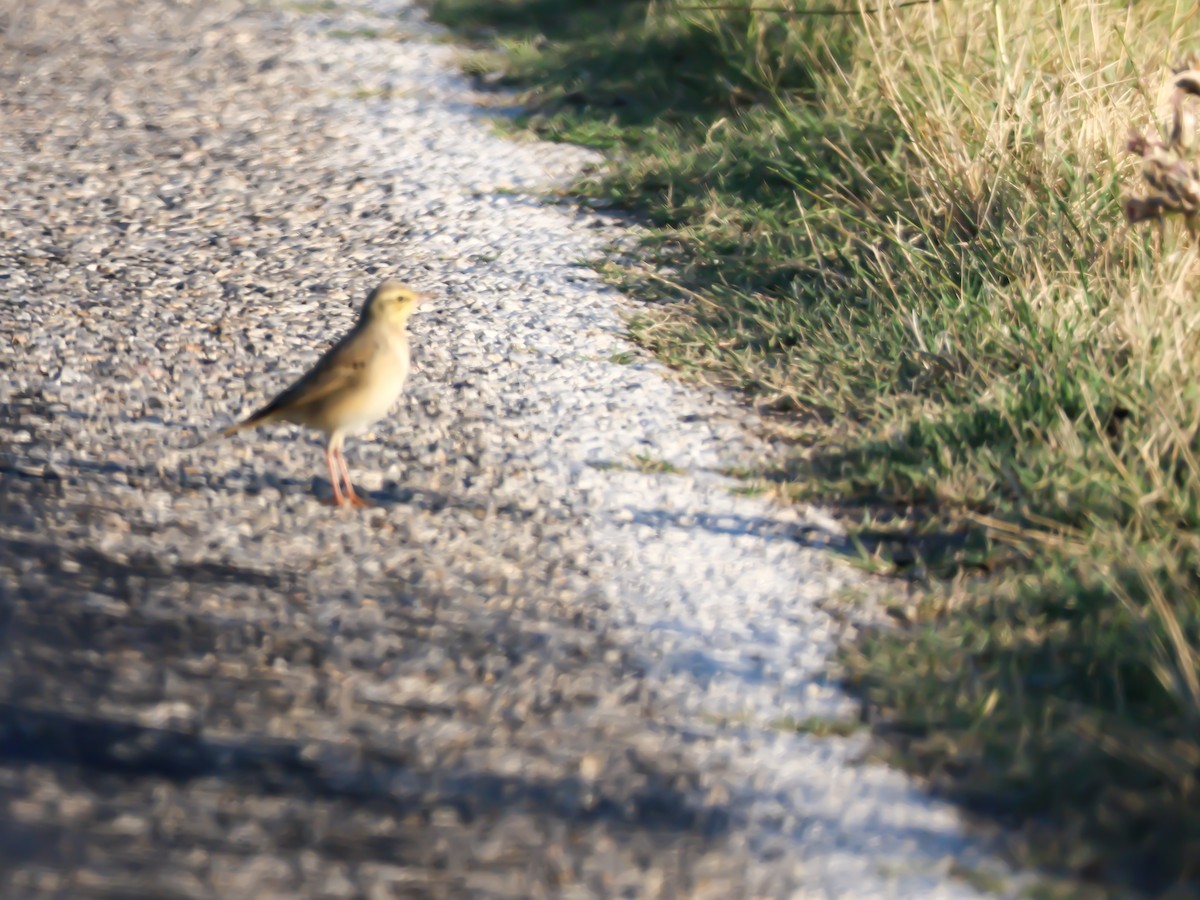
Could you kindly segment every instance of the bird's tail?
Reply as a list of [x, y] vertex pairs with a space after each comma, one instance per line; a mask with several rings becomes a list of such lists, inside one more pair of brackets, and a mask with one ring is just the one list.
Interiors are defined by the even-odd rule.
[[181, 449], [191, 450], [207, 445], [245, 430], [251, 429], [264, 424], [273, 417], [265, 411], [260, 411], [219, 431], [207, 435]]
[[253, 416], [231, 425], [212, 435], [210, 440], [230, 437], [237, 433], [255, 427], [263, 421]]
[[260, 411], [239, 422], [233, 424], [219, 431], [205, 435], [196, 440], [166, 449], [154, 463], [160, 473], [164, 472], [169, 465], [176, 463], [181, 456], [191, 451], [210, 444], [239, 432], [260, 425], [274, 417], [268, 414], [264, 415], [264, 411]]

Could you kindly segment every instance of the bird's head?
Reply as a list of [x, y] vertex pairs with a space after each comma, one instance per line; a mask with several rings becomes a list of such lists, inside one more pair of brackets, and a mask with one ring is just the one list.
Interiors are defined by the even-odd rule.
[[383, 282], [373, 290], [364, 305], [362, 313], [364, 320], [377, 320], [396, 325], [403, 326], [422, 301], [428, 299], [428, 295], [420, 293], [397, 281], [388, 280]]

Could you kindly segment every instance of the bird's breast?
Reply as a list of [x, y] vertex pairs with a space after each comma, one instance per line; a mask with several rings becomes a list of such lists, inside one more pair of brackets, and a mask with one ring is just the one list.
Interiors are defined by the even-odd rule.
[[368, 366], [361, 398], [361, 415], [371, 421], [383, 417], [388, 412], [402, 392], [409, 368], [408, 353], [399, 353], [391, 346], [375, 354]]

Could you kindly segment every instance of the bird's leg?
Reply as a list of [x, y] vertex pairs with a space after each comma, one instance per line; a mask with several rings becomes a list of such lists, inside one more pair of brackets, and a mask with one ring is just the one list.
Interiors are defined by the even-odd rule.
[[333, 493], [333, 505], [338, 506], [343, 505], [344, 500], [340, 486], [340, 473], [336, 470], [335, 462], [337, 457], [334, 444], [331, 442], [326, 449], [326, 459], [330, 477]]
[[349, 471], [341, 446], [339, 445], [336, 451], [336, 457], [344, 480], [345, 492], [348, 503], [353, 506], [360, 507], [371, 506], [370, 502], [359, 496], [354, 489]]

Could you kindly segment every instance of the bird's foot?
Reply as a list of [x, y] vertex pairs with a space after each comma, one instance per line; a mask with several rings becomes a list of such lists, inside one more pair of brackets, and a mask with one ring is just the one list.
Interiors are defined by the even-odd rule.
[[345, 500], [345, 504], [355, 508], [368, 508], [374, 505], [372, 502], [360, 496], [352, 490], [347, 493]]
[[372, 502], [357, 495], [352, 495], [339, 498], [337, 497], [331, 497], [324, 501], [326, 505], [336, 508], [368, 508], [374, 505]]

